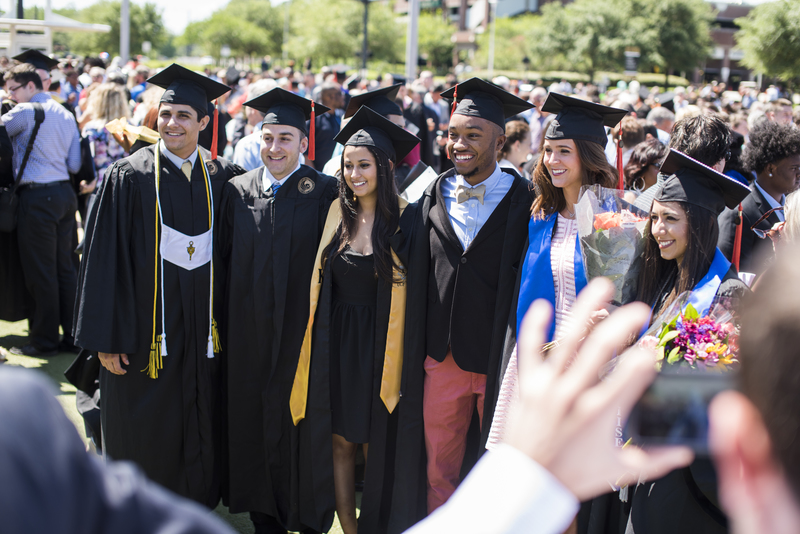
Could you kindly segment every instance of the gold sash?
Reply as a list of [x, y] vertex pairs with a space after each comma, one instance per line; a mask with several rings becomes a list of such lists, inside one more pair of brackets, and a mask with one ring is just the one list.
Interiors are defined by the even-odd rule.
[[[323, 251], [333, 238], [341, 218], [340, 204], [337, 199], [330, 207], [315, 261], [316, 268], [311, 280], [309, 318], [302, 345], [297, 368], [290, 397], [290, 409], [295, 426], [305, 417], [307, 402], [314, 317], [317, 309], [322, 283], [321, 276]], [[403, 281], [392, 284], [390, 311], [381, 383], [380, 396], [389, 412], [393, 412], [399, 401], [402, 370], [406, 299], [406, 276], [395, 268], [394, 277]], [[398, 198], [401, 216], [408, 203], [404, 199]], [[393, 259], [396, 265], [401, 266], [396, 253], [392, 251]]]

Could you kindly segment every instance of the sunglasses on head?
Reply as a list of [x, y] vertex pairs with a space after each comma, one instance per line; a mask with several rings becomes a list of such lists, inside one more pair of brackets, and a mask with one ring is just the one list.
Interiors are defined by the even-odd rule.
[[773, 212], [782, 210], [785, 208], [782, 206], [778, 206], [780, 207], [773, 208], [769, 210], [760, 217], [750, 228], [759, 238], [763, 239], [768, 236], [768, 231], [763, 230], [756, 228], [759, 224], [770, 216]]

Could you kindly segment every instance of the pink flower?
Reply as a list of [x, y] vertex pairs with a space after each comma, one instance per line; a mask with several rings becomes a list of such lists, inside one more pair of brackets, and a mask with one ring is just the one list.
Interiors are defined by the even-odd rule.
[[645, 336], [639, 341], [638, 346], [641, 348], [649, 350], [655, 350], [658, 343], [658, 338], [649, 334], [648, 336]]

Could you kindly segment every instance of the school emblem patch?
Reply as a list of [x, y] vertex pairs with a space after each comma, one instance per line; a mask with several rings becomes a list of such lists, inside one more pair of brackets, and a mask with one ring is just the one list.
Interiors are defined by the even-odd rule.
[[308, 177], [303, 177], [298, 183], [298, 191], [302, 194], [308, 194], [313, 191], [316, 185], [312, 179]]

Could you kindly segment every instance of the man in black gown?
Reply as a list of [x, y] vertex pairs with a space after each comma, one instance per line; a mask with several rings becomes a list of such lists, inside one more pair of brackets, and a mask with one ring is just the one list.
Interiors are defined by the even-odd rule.
[[[404, 364], [411, 367], [404, 397], [415, 400], [423, 388], [422, 412], [427, 463], [427, 508], [429, 513], [445, 502], [457, 486], [465, 455], [468, 431], [474, 412], [478, 413], [482, 429], [481, 450], [488, 434], [497, 394], [500, 368], [505, 348], [514, 345], [506, 342], [507, 334], [513, 336], [515, 280], [522, 252], [527, 242], [527, 229], [533, 197], [526, 181], [512, 169], [500, 169], [496, 157], [505, 142], [505, 119], [533, 106], [487, 81], [472, 78], [441, 95], [458, 103], [449, 124], [447, 151], [456, 168], [440, 175], [420, 199], [421, 222], [430, 241], [427, 310], [427, 355], [414, 362], [407, 356]], [[414, 426], [401, 415], [400, 431], [412, 438]]]
[[329, 109], [277, 87], [244, 104], [266, 114], [262, 126], [261, 158], [265, 165], [231, 180], [224, 188], [220, 216], [220, 249], [227, 271], [225, 315], [227, 405], [228, 491], [226, 496], [231, 512], [250, 512], [258, 534], [306, 529], [311, 521], [301, 516], [298, 506], [297, 435], [289, 410], [289, 397], [308, 318], [310, 284], [316, 252], [330, 205], [338, 193], [338, 181], [299, 163], [299, 155], [307, 149], [309, 140], [306, 122], [311, 116], [312, 103], [316, 114], [323, 114]]
[[174, 64], [147, 81], [166, 89], [159, 106], [158, 128], [162, 141], [117, 162], [107, 173], [86, 232], [85, 253], [81, 268], [75, 318], [76, 344], [85, 349], [98, 352], [102, 365], [100, 380], [104, 452], [112, 458], [136, 461], [149, 477], [173, 491], [213, 508], [220, 499], [220, 451], [219, 346], [212, 304], [221, 305], [221, 278], [212, 241], [216, 223], [212, 223], [225, 182], [243, 170], [197, 147], [198, 133], [208, 125], [207, 102], [225, 93], [228, 88]]

